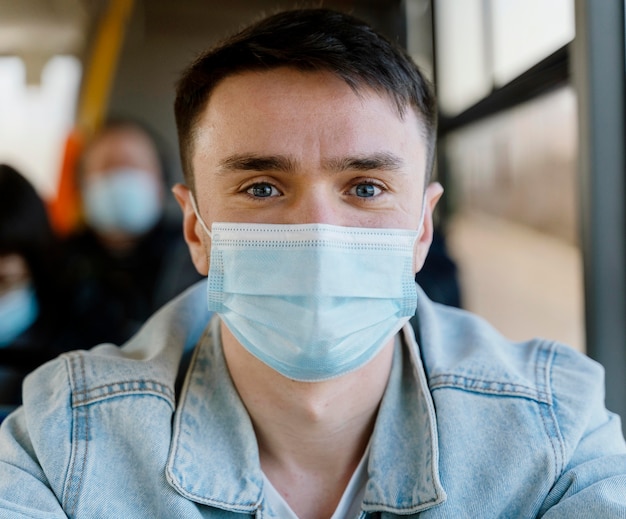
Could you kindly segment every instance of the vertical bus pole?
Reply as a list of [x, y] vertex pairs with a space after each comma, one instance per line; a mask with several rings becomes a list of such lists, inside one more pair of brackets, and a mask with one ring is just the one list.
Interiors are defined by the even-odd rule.
[[626, 170], [626, 143], [625, 120], [626, 116], [625, 85], [626, 64], [625, 39], [625, 0], [610, 1], [576, 0], [576, 35], [573, 47], [573, 81], [578, 95], [579, 115], [579, 179], [581, 219], [580, 224], [585, 280], [587, 353], [602, 364], [606, 371], [606, 404], [608, 409], [621, 415], [623, 428], [626, 424]]

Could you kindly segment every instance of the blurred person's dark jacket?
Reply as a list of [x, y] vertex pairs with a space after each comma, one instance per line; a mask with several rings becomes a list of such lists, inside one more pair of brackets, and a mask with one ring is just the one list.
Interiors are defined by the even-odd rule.
[[66, 278], [75, 291], [71, 308], [74, 324], [74, 338], [79, 348], [89, 348], [103, 342], [110, 342], [120, 345], [132, 336], [150, 315], [175, 296], [201, 278], [194, 268], [186, 245], [183, 238], [180, 224], [167, 222], [163, 219], [143, 237], [133, 249], [117, 255], [102, 245], [93, 232], [87, 229], [67, 240], [65, 245], [66, 261]]
[[[35, 320], [8, 342], [4, 342], [0, 348], [0, 406], [13, 406], [21, 403], [21, 385], [24, 378], [30, 371], [61, 353], [68, 345], [68, 335], [71, 325], [67, 304], [71, 297], [71, 291], [62, 279], [62, 261], [59, 243], [51, 228], [44, 202], [31, 183], [16, 170], [8, 165], [0, 165], [0, 258], [18, 256], [25, 265], [25, 281], [33, 289], [37, 310]], [[5, 294], [11, 291], [5, 286]]]

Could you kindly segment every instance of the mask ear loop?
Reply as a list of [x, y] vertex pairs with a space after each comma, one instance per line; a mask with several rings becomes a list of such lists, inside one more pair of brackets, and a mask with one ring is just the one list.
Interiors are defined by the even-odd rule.
[[212, 234], [210, 230], [208, 228], [206, 224], [200, 215], [197, 204], [195, 198], [194, 193], [190, 191], [190, 201], [194, 212], [203, 229], [210, 238], [212, 239]]
[[425, 208], [426, 202], [425, 195], [422, 202], [422, 207], [421, 211], [420, 222], [418, 226], [417, 232], [418, 238], [423, 228], [424, 221], [425, 215]]

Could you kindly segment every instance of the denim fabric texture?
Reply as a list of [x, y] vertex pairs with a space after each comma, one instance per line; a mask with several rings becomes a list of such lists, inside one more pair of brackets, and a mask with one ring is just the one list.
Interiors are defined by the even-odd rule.
[[[511, 344], [477, 316], [432, 303], [418, 288], [419, 348], [410, 325], [404, 326], [371, 441], [367, 483], [361, 518], [525, 518], [568, 519], [626, 518], [626, 449], [619, 418], [603, 407], [603, 372], [599, 365], [568, 347], [542, 340]], [[0, 518], [270, 518], [275, 516], [264, 504], [262, 475], [252, 424], [227, 372], [219, 336], [219, 318], [206, 311], [206, 287], [203, 281], [163, 308], [122, 349], [106, 343], [91, 350], [67, 353], [37, 370], [26, 379], [23, 406], [5, 420], [0, 429]], [[187, 374], [178, 395], [176, 383], [180, 365]], [[188, 368], [181, 359], [192, 353]]]

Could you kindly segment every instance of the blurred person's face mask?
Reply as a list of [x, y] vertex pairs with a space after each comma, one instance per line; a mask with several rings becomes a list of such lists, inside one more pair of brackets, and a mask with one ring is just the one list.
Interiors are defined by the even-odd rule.
[[38, 316], [39, 312], [38, 304], [34, 289], [30, 283], [28, 283], [12, 289], [0, 296], [0, 347], [8, 346], [34, 323]]
[[150, 230], [157, 222], [161, 216], [162, 208], [159, 186], [149, 173], [131, 168], [121, 168], [98, 175], [86, 180], [82, 190], [84, 203], [85, 216], [88, 223], [92, 228], [103, 233], [110, 232], [122, 232], [134, 235], [142, 234]]
[[337, 377], [360, 368], [372, 359], [415, 312], [417, 299], [413, 268], [414, 245], [420, 231], [396, 229], [343, 227], [323, 224], [283, 225], [279, 224], [213, 223], [211, 233], [200, 216], [192, 194], [193, 209], [204, 230], [211, 239], [210, 267], [208, 275], [208, 309], [218, 313], [236, 338], [251, 354], [287, 378], [303, 381], [320, 381]]

